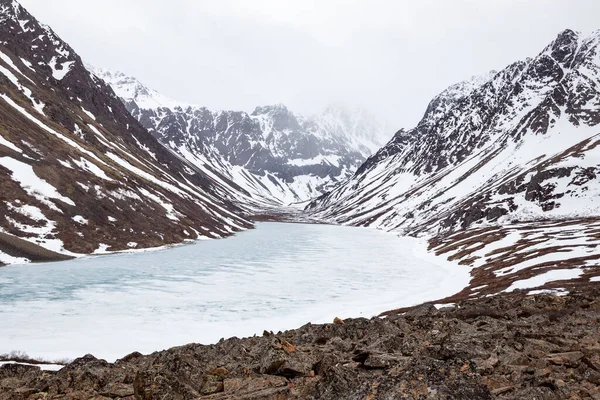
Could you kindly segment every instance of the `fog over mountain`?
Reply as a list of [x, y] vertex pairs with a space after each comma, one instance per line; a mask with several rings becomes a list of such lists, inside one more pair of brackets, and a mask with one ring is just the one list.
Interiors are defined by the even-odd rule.
[[360, 105], [394, 124], [396, 129], [415, 126], [431, 98], [450, 85], [491, 70], [500, 70], [515, 60], [526, 58], [547, 44], [547, 40], [566, 28], [588, 33], [596, 28], [600, 4], [595, 0], [507, 1], [482, 2], [472, 0], [403, 2], [383, 0], [368, 2], [334, 0], [281, 2], [274, 0], [251, 1], [229, 0], [216, 2], [139, 0], [118, 1], [24, 0], [23, 5], [48, 24], [88, 62], [133, 76], [163, 94], [189, 104], [199, 104], [213, 110], [228, 109], [252, 112], [257, 105], [281, 103], [303, 115], [317, 114], [329, 104], [343, 102], [350, 106]]

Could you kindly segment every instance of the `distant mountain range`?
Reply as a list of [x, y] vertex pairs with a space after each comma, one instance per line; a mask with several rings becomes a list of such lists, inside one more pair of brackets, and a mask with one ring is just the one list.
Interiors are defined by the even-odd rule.
[[324, 192], [351, 175], [361, 163], [391, 137], [391, 131], [363, 110], [331, 107], [318, 116], [306, 118], [293, 113], [282, 105], [258, 107], [250, 114], [239, 111], [210, 111], [202, 107], [181, 104], [145, 87], [133, 78], [86, 66], [76, 52], [47, 26], [40, 23], [15, 0], [0, 0], [0, 203], [0, 265], [21, 260], [52, 260], [71, 255], [146, 248], [201, 238], [220, 238], [252, 226], [249, 218], [265, 209], [305, 201]]
[[92, 72], [112, 86], [115, 92], [123, 101], [130, 113], [160, 141], [180, 156], [202, 168], [210, 168], [218, 171], [245, 189], [255, 198], [284, 205], [308, 200], [321, 194], [352, 175], [358, 166], [392, 137], [393, 130], [363, 109], [357, 108], [351, 109], [340, 106], [329, 106], [320, 116], [304, 117], [294, 113], [282, 104], [258, 107], [251, 113], [240, 111], [211, 111], [204, 107], [180, 103], [146, 87], [136, 79], [117, 72], [89, 67]]

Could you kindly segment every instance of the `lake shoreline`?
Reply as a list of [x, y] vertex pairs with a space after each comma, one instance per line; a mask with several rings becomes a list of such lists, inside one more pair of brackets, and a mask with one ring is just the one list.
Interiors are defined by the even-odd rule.
[[595, 328], [600, 321], [600, 288], [596, 285], [562, 296], [541, 294], [530, 296], [523, 292], [502, 294], [495, 297], [461, 301], [454, 306], [439, 309], [429, 304], [412, 307], [385, 317], [338, 319], [328, 324], [307, 324], [297, 329], [240, 339], [234, 337], [209, 346], [190, 344], [146, 355], [134, 352], [112, 363], [87, 355], [74, 361], [59, 371], [42, 371], [36, 366], [8, 364], [0, 367], [1, 399], [11, 399], [26, 389], [30, 397], [43, 393], [45, 399], [117, 398], [130, 400], [167, 398], [246, 399], [292, 399], [389, 398], [393, 396], [466, 399], [519, 398], [570, 398], [585, 395], [592, 397], [600, 395], [600, 333]]
[[[7, 328], [0, 331], [0, 354], [17, 350], [45, 360], [72, 358], [90, 352], [111, 361], [130, 351], [150, 352], [190, 342], [215, 343], [222, 337], [252, 335], [267, 330], [290, 329], [308, 322], [323, 323], [335, 317], [371, 317], [389, 309], [417, 304], [453, 294], [469, 282], [468, 269], [423, 259], [424, 242], [365, 228], [310, 224], [258, 223], [258, 229], [244, 231], [227, 240], [201, 241], [160, 251], [89, 256], [66, 262], [6, 267], [0, 270], [0, 319], [7, 322]], [[106, 327], [120, 326], [116, 332]]]

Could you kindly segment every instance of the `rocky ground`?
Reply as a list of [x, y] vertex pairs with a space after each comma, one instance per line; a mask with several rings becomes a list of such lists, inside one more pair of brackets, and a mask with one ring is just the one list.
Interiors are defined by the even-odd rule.
[[465, 301], [438, 310], [433, 305], [423, 305], [388, 315], [384, 318], [335, 320], [332, 324], [318, 325], [308, 324], [298, 329], [275, 334], [266, 331], [262, 336], [243, 339], [231, 338], [209, 346], [191, 344], [147, 355], [131, 354], [112, 364], [88, 355], [74, 361], [58, 372], [42, 371], [38, 367], [11, 364], [0, 367], [0, 399], [145, 399], [420, 399], [600, 399], [600, 285], [586, 287], [562, 297], [543, 294], [532, 296], [519, 292]]

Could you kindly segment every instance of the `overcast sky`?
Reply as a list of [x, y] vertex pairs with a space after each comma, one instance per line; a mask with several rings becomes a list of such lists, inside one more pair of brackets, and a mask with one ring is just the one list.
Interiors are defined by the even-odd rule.
[[587, 32], [600, 28], [600, 0], [421, 0], [417, 1], [383, 0], [358, 1], [346, 0], [213, 0], [21, 0], [22, 4], [40, 20], [48, 24], [88, 62], [100, 67], [115, 69], [136, 77], [148, 86], [178, 100], [218, 109], [254, 110], [254, 106], [281, 102], [297, 112], [309, 114], [318, 112], [329, 103], [361, 105], [393, 124], [395, 128], [411, 127], [420, 119], [430, 99], [449, 85], [493, 69], [500, 69], [512, 62], [536, 54], [566, 28]]

